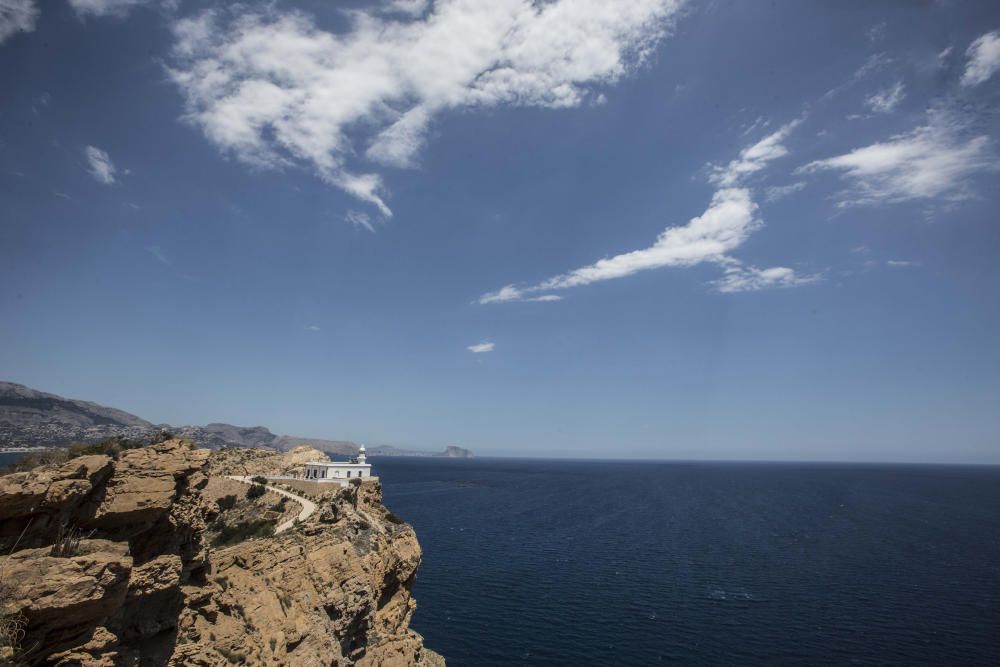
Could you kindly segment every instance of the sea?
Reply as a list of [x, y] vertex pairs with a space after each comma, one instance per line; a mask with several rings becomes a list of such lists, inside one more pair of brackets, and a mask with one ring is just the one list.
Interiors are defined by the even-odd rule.
[[511, 459], [372, 458], [389, 509], [414, 526], [425, 555], [413, 590], [418, 605], [411, 626], [452, 665], [651, 665], [663, 663], [710, 665], [1000, 665], [1000, 467], [972, 466], [582, 461]]
[[413, 591], [418, 604], [411, 626], [452, 665], [651, 665], [665, 663], [708, 665], [1000, 665], [1000, 467], [967, 466], [646, 462], [376, 458], [372, 462], [383, 483], [385, 505], [414, 526], [425, 555]]

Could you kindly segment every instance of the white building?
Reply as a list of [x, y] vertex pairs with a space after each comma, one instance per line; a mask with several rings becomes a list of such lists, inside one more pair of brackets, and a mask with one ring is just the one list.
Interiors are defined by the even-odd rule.
[[305, 473], [304, 478], [309, 481], [337, 483], [344, 484], [351, 479], [367, 479], [372, 477], [371, 465], [366, 462], [366, 448], [362, 445], [357, 456], [346, 462], [306, 462], [305, 467]]

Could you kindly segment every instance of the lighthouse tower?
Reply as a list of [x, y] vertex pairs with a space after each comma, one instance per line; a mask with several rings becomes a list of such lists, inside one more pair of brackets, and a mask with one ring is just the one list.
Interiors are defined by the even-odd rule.
[[358, 455], [356, 460], [358, 464], [366, 464], [366, 449], [364, 445], [365, 444], [361, 444]]

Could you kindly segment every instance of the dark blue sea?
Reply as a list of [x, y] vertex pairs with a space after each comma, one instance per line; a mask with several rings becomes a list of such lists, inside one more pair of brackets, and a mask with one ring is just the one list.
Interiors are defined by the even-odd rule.
[[418, 607], [412, 625], [451, 665], [848, 664], [1000, 664], [1000, 467], [610, 462], [481, 459], [463, 460], [380, 458], [373, 461], [383, 483], [385, 504], [414, 526], [425, 553], [415, 590]]

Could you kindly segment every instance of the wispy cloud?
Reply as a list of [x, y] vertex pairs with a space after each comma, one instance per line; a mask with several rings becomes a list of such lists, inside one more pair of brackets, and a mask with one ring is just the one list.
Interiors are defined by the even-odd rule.
[[783, 126], [777, 130], [741, 152], [738, 158], [723, 166], [714, 166], [709, 180], [719, 187], [731, 187], [743, 181], [751, 175], [764, 169], [769, 162], [787, 155], [788, 151], [783, 142], [792, 131], [800, 124], [802, 120], [795, 120]]
[[362, 228], [374, 234], [375, 229], [372, 223], [370, 215], [364, 212], [353, 210], [348, 210], [344, 219], [356, 229]]
[[838, 156], [813, 162], [801, 168], [801, 172], [838, 171], [850, 182], [850, 187], [839, 195], [839, 207], [861, 204], [889, 203], [947, 195], [953, 198], [968, 197], [967, 179], [974, 173], [997, 168], [997, 161], [991, 149], [989, 136], [983, 135], [965, 138], [965, 122], [949, 112], [931, 111], [928, 123], [909, 132]]
[[430, 0], [391, 0], [386, 6], [384, 11], [388, 13], [397, 12], [413, 17], [421, 15], [426, 11], [430, 4]]
[[0, 0], [0, 44], [18, 32], [30, 32], [34, 30], [39, 14], [38, 8], [33, 0]]
[[920, 266], [920, 262], [907, 260], [889, 260], [885, 263], [890, 267], [895, 268], [904, 268], [915, 267]]
[[873, 113], [890, 113], [900, 104], [905, 97], [904, 86], [902, 82], [897, 82], [892, 86], [871, 95], [865, 99], [865, 104]]
[[483, 295], [478, 299], [478, 303], [483, 304], [499, 303], [516, 301], [525, 302], [552, 302], [561, 301], [563, 297], [556, 294], [545, 294], [534, 296], [531, 294], [541, 289], [538, 286], [519, 288], [512, 285], [508, 285], [494, 292], [488, 293]]
[[859, 82], [868, 76], [890, 65], [894, 61], [885, 53], [877, 53], [871, 55], [852, 75], [846, 82], [829, 90], [822, 96], [821, 100], [828, 101], [847, 91]]
[[397, 167], [413, 166], [436, 116], [447, 109], [516, 106], [563, 108], [581, 105], [636, 69], [670, 28], [681, 0], [555, 0], [541, 4], [527, 0], [496, 0], [492, 2], [439, 2], [431, 6], [416, 1], [392, 3], [397, 11], [353, 10], [348, 30], [336, 33], [323, 30], [304, 12], [280, 12], [272, 6], [258, 11], [243, 5], [228, 11], [210, 11], [176, 22], [171, 77], [186, 98], [187, 120], [199, 127], [212, 143], [242, 161], [260, 167], [281, 169], [295, 164], [310, 167], [323, 180], [374, 206], [386, 217], [391, 215], [378, 165]]
[[673, 266], [690, 266], [709, 261], [721, 261], [727, 252], [741, 245], [752, 232], [762, 224], [756, 216], [757, 206], [752, 200], [748, 188], [726, 188], [716, 192], [708, 208], [700, 215], [693, 218], [685, 225], [665, 229], [651, 246], [600, 260], [594, 263], [554, 277], [540, 283], [521, 288], [509, 285], [480, 297], [479, 302], [485, 304], [527, 299], [538, 293], [577, 287], [601, 281], [626, 277], [642, 271]]
[[749, 236], [763, 225], [750, 189], [743, 182], [766, 167], [768, 163], [789, 154], [783, 142], [802, 120], [796, 120], [789, 123], [740, 152], [739, 157], [725, 165], [712, 167], [709, 180], [720, 187], [714, 194], [708, 207], [702, 214], [691, 219], [684, 225], [666, 228], [649, 247], [612, 256], [532, 285], [522, 286], [511, 284], [478, 297], [480, 305], [518, 301], [551, 301], [560, 297], [554, 292], [608, 280], [627, 277], [642, 271], [668, 267], [688, 267], [704, 263], [715, 263], [724, 267], [726, 277], [713, 283], [720, 291], [733, 292], [804, 284], [815, 281], [818, 277], [800, 277], [791, 268], [779, 267], [761, 269], [746, 265], [728, 254], [743, 244]]
[[161, 263], [166, 266], [171, 267], [172, 263], [158, 245], [151, 245], [144, 248], [148, 252]]
[[791, 287], [809, 284], [818, 281], [820, 277], [816, 275], [802, 276], [796, 273], [792, 268], [784, 267], [774, 267], [762, 269], [756, 267], [743, 265], [737, 261], [726, 265], [724, 277], [713, 283], [720, 292], [727, 293], [754, 291], [771, 288]]
[[[125, 15], [133, 8], [140, 5], [150, 4], [152, 0], [69, 0], [69, 3], [78, 15], [82, 17], [87, 16], [115, 16], [120, 17]], [[167, 4], [175, 0], [170, 0], [171, 1], [162, 3]]]
[[780, 200], [804, 189], [808, 185], [804, 180], [781, 186], [772, 186], [765, 189], [765, 200], [771, 202]]
[[305, 330], [313, 332], [317, 332], [321, 331], [321, 327], [320, 327], [316, 325], [305, 325]]
[[467, 350], [474, 353], [485, 353], [492, 352], [496, 345], [492, 342], [483, 342], [477, 344], [471, 345], [467, 347]]
[[866, 35], [870, 41], [874, 43], [883, 39], [886, 34], [888, 26], [887, 22], [884, 21], [874, 25], [866, 31]]
[[993, 76], [1000, 68], [1000, 31], [992, 31], [981, 36], [970, 45], [966, 53], [969, 59], [961, 80], [963, 86], [975, 86], [983, 83]]
[[[764, 169], [770, 162], [789, 154], [783, 140], [803, 121], [794, 120], [741, 151], [738, 158], [722, 166], [712, 166], [708, 180], [718, 186], [706, 210], [683, 225], [664, 229], [651, 246], [609, 257], [533, 285], [521, 286], [511, 284], [478, 297], [480, 305], [518, 301], [551, 301], [560, 297], [554, 292], [608, 280], [627, 277], [642, 271], [668, 267], [689, 267], [704, 263], [714, 263], [723, 266], [726, 274], [724, 278], [713, 283], [720, 291], [733, 292], [803, 284], [816, 281], [816, 277], [802, 278], [789, 268], [777, 267], [762, 269], [746, 265], [728, 254], [742, 245], [751, 234], [763, 225], [750, 188], [744, 186], [745, 180]], [[789, 191], [800, 189], [800, 184], [794, 184]]]
[[89, 165], [89, 173], [99, 182], [108, 185], [115, 183], [117, 170], [108, 153], [103, 150], [93, 146], [87, 146], [84, 152]]

